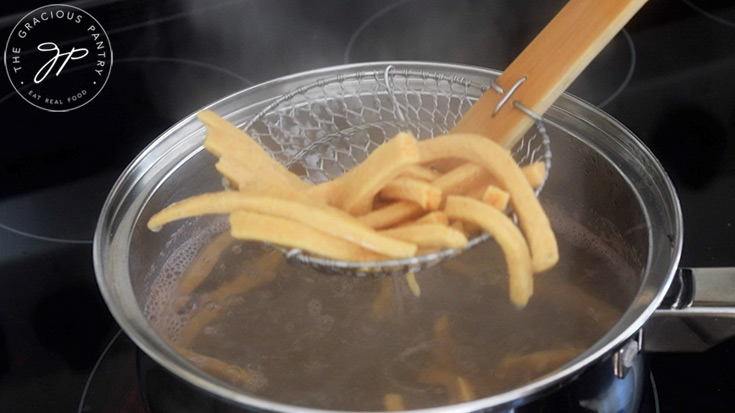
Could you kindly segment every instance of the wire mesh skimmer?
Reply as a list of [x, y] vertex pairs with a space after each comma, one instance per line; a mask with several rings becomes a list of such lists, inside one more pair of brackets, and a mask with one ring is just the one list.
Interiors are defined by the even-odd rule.
[[[401, 70], [389, 65], [385, 70], [364, 71], [323, 79], [295, 90], [275, 100], [248, 122], [243, 128], [274, 157], [303, 179], [313, 183], [323, 182], [337, 177], [361, 162], [376, 148], [399, 132], [410, 132], [418, 139], [428, 139], [448, 132], [463, 115], [491, 85], [479, 84], [459, 77], [413, 70]], [[289, 260], [307, 264], [321, 271], [332, 273], [356, 275], [396, 275], [427, 268], [487, 240], [492, 236], [484, 233], [471, 239], [465, 248], [443, 250], [409, 258], [370, 262], [349, 262], [322, 258], [297, 249], [282, 249]], [[545, 162], [547, 174], [550, 168], [551, 156], [548, 136], [542, 122], [538, 121], [535, 128], [531, 129], [511, 151], [518, 164], [524, 165], [539, 161]], [[538, 195], [543, 185], [535, 189]]]

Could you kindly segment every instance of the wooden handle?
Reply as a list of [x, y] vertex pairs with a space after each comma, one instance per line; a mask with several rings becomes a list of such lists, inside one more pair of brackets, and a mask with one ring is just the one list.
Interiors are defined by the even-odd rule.
[[534, 123], [528, 115], [513, 107], [513, 102], [517, 101], [533, 112], [540, 115], [544, 113], [589, 63], [643, 5], [647, 0], [571, 0], [511, 64], [495, 82], [507, 93], [523, 76], [527, 78], [514, 92], [494, 117], [493, 112], [502, 98], [501, 94], [491, 89], [486, 92], [452, 129], [452, 133], [474, 133], [489, 137], [510, 149]]

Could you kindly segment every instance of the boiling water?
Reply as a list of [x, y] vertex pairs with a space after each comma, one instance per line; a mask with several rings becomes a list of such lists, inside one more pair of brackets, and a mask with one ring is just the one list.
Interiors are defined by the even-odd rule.
[[[163, 266], [144, 310], [158, 332], [198, 366], [245, 390], [273, 400], [298, 406], [346, 410], [383, 410], [385, 394], [400, 394], [407, 409], [446, 405], [460, 400], [441, 374], [464, 378], [478, 399], [505, 391], [553, 371], [594, 343], [612, 327], [630, 301], [635, 290], [620, 284], [624, 274], [636, 274], [628, 259], [567, 217], [557, 214], [552, 218], [559, 240], [561, 261], [553, 270], [535, 276], [535, 292], [526, 309], [518, 310], [509, 303], [505, 262], [498, 245], [491, 241], [427, 271], [415, 275], [422, 292], [418, 298], [411, 292], [405, 278], [361, 278], [327, 275], [285, 262], [281, 254], [259, 244], [227, 239], [227, 235], [204, 234], [211, 244], [219, 247], [192, 248], [208, 244], [196, 237], [180, 247]], [[191, 291], [169, 281], [173, 270], [183, 278], [202, 276], [203, 281]], [[201, 364], [202, 355], [217, 361], [212, 364]]]

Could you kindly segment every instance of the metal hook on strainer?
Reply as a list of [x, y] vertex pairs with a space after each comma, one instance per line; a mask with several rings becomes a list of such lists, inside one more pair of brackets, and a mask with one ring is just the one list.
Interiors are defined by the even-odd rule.
[[[389, 65], [385, 70], [364, 71], [320, 80], [283, 96], [270, 104], [247, 123], [243, 128], [274, 157], [303, 179], [317, 183], [336, 178], [365, 159], [371, 151], [400, 132], [410, 132], [418, 139], [429, 139], [449, 132], [455, 124], [486, 90], [491, 88], [500, 93], [496, 86], [479, 84], [460, 77], [412, 70], [401, 70]], [[486, 233], [472, 238], [464, 249], [447, 249], [415, 257], [374, 262], [345, 262], [314, 256], [300, 250], [283, 250], [289, 260], [306, 264], [329, 273], [357, 275], [396, 275], [428, 268], [490, 238]], [[515, 100], [514, 106], [533, 116], [536, 124], [512, 150], [513, 157], [522, 165], [543, 161], [550, 170], [551, 156], [549, 139], [540, 116], [533, 114]]]

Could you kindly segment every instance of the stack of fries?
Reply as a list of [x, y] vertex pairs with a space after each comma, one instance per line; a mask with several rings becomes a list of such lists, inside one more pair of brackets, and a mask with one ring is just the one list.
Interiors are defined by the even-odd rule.
[[[262, 147], [244, 132], [206, 109], [197, 116], [208, 127], [204, 147], [219, 158], [215, 168], [238, 189], [195, 196], [176, 203], [155, 214], [148, 222], [148, 228], [155, 229], [175, 220], [206, 214], [230, 214], [231, 236], [239, 239], [260, 241], [303, 250], [316, 255], [342, 261], [371, 262], [411, 257], [442, 249], [464, 247], [471, 238], [483, 230], [491, 233], [503, 250], [507, 260], [511, 301], [518, 307], [525, 306], [533, 292], [533, 274], [550, 269], [558, 260], [557, 244], [548, 219], [534, 194], [533, 187], [542, 182], [545, 172], [542, 162], [520, 168], [508, 152], [490, 139], [470, 134], [450, 134], [419, 142], [410, 134], [400, 133], [379, 147], [362, 163], [334, 180], [314, 185], [302, 180], [268, 155]], [[522, 231], [505, 214], [510, 202], [518, 218]]]

